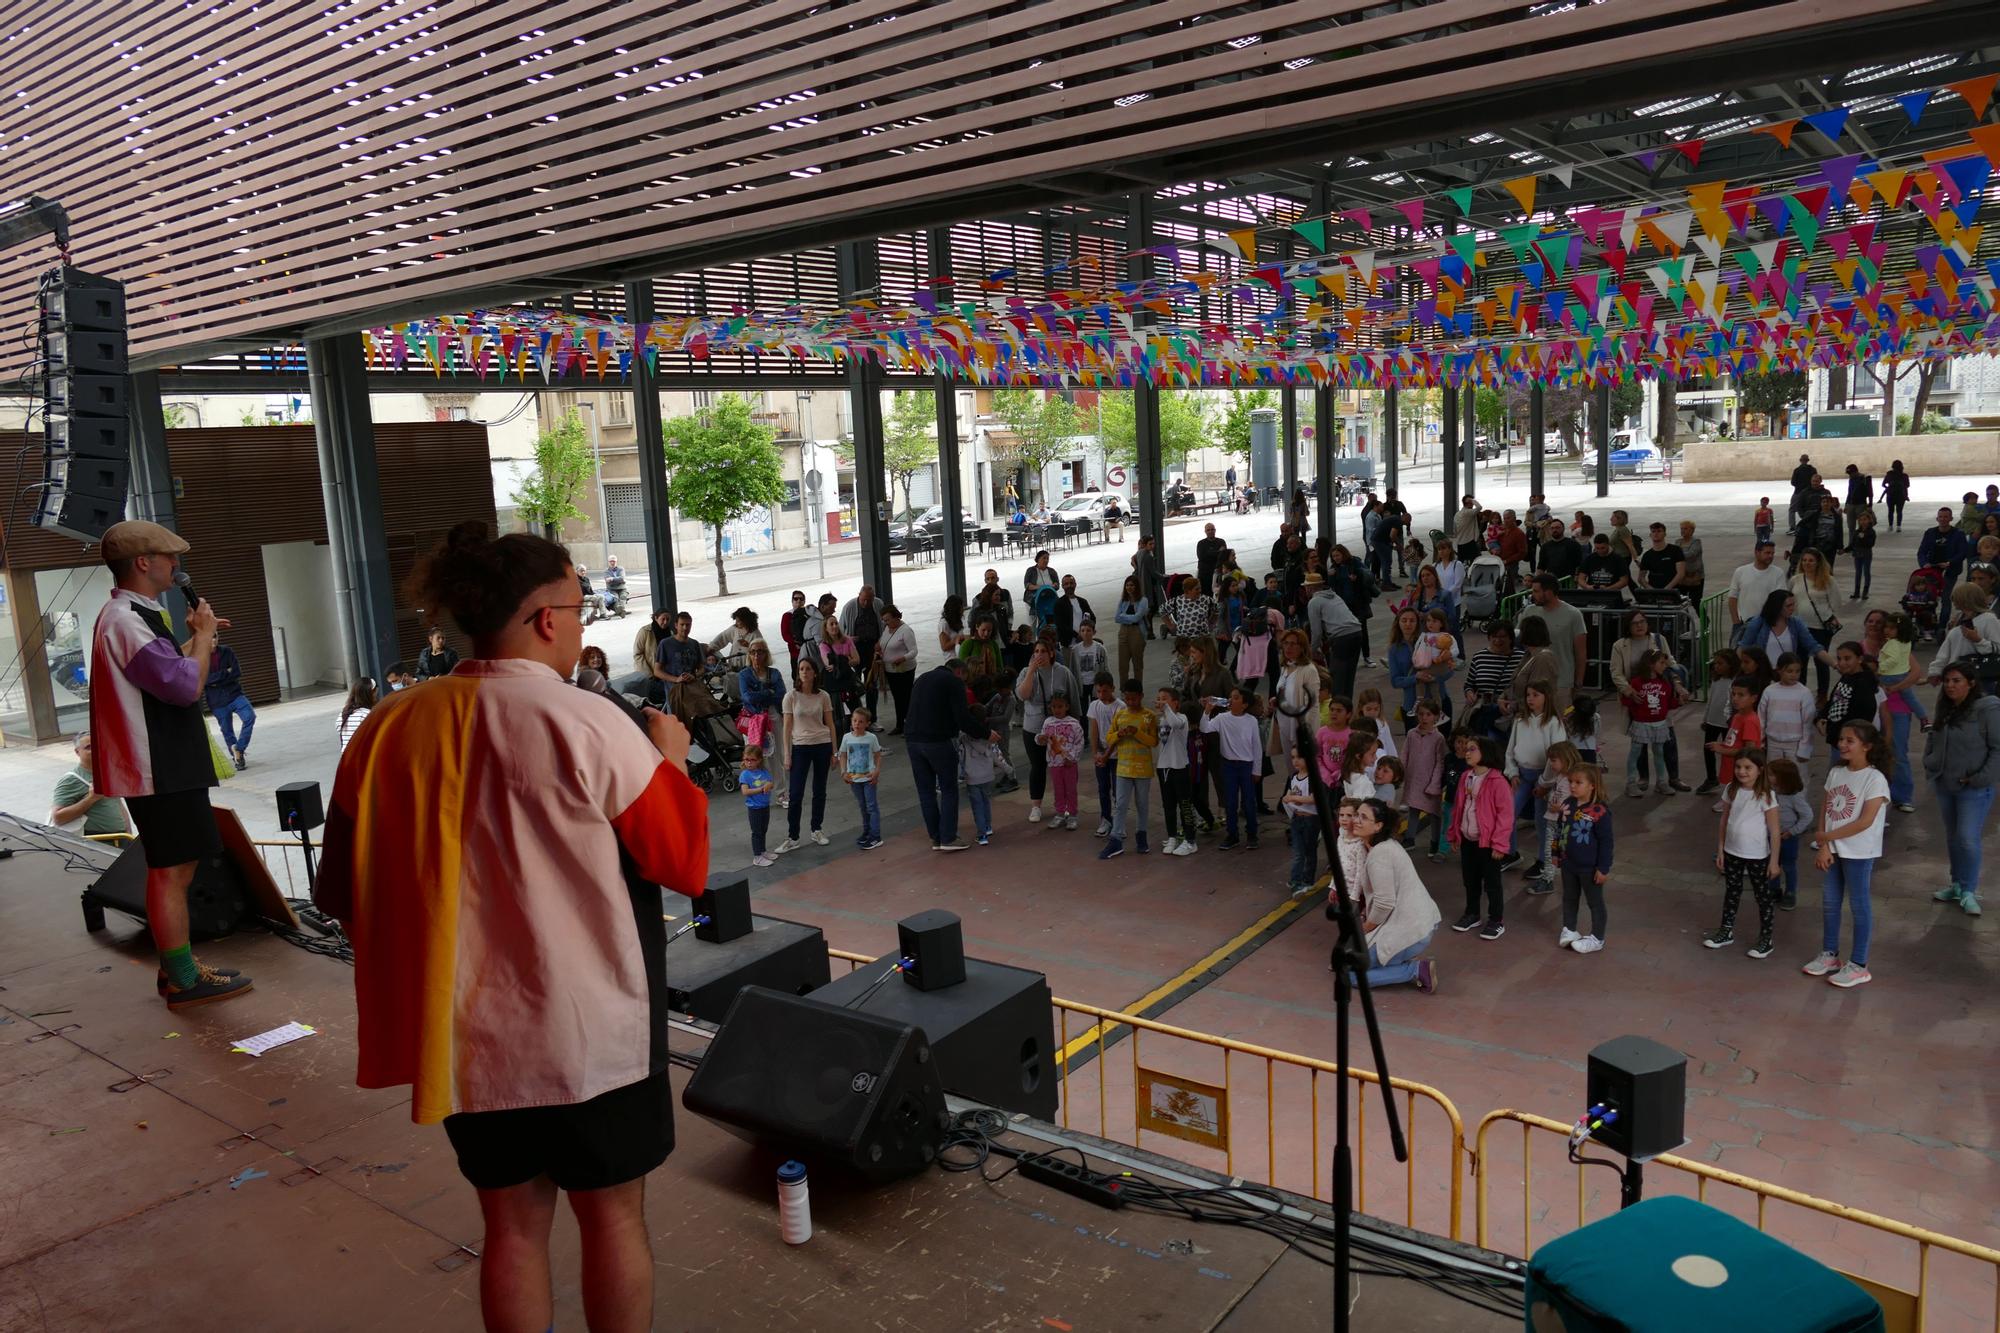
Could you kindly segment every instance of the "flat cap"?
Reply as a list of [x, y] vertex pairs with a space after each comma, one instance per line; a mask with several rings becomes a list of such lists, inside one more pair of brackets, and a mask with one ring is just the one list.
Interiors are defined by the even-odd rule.
[[177, 534], [160, 525], [142, 520], [126, 520], [112, 526], [105, 531], [100, 543], [102, 557], [106, 563], [152, 554], [181, 554], [190, 550], [189, 543]]

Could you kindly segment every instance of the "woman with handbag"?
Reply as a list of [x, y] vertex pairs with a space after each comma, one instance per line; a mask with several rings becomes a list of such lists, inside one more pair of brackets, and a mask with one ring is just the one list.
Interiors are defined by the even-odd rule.
[[[1797, 569], [1790, 582], [1790, 589], [1796, 599], [1799, 617], [1820, 645], [1834, 644], [1843, 625], [1834, 610], [1838, 597], [1830, 563], [1818, 549], [1809, 547], [1800, 552]], [[1829, 689], [1831, 673], [1827, 664], [1822, 660], [1816, 664], [1815, 692], [1822, 708]]]
[[1977, 689], [1984, 694], [2000, 693], [2000, 615], [1994, 614], [1991, 597], [1977, 584], [1967, 581], [1957, 585], [1952, 594], [1952, 622], [1928, 668], [1928, 678], [1933, 685], [1939, 682], [1945, 668], [1955, 663], [1963, 663]]

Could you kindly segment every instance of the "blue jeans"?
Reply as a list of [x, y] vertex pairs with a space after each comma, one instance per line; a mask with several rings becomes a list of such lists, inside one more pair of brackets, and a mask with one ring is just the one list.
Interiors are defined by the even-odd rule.
[[746, 811], [750, 828], [753, 857], [762, 856], [766, 853], [766, 844], [770, 820], [770, 806], [747, 807]]
[[[256, 715], [246, 696], [239, 694], [228, 703], [213, 711], [227, 749], [248, 752]], [[236, 731], [236, 723], [240, 720], [241, 732]]]
[[1874, 859], [1843, 859], [1836, 855], [1832, 868], [1825, 872], [1822, 903], [1823, 923], [1823, 951], [1837, 955], [1841, 928], [1841, 909], [1843, 896], [1850, 901], [1854, 920], [1852, 949], [1848, 960], [1859, 966], [1866, 966], [1872, 923], [1872, 908], [1870, 892]]
[[1256, 761], [1240, 761], [1224, 758], [1223, 764], [1224, 808], [1225, 830], [1227, 839], [1238, 838], [1239, 814], [1245, 836], [1251, 840], [1257, 839], [1256, 780]]
[[976, 833], [980, 836], [990, 836], [992, 828], [991, 784], [968, 784], [966, 790]]
[[1982, 865], [1981, 834], [1995, 798], [1995, 787], [1961, 787], [1948, 791], [1944, 783], [1937, 783], [1934, 790], [1947, 841], [1951, 882], [1966, 893], [1977, 893]]
[[1437, 930], [1434, 926], [1432, 932], [1419, 941], [1386, 960], [1380, 958], [1372, 945], [1369, 951], [1370, 968], [1365, 975], [1370, 988], [1388, 985], [1403, 984], [1413, 981], [1418, 974], [1418, 960], [1431, 942]]
[[1914, 777], [1909, 755], [1909, 744], [1912, 714], [1898, 711], [1890, 714], [1891, 722], [1890, 735], [1894, 760], [1890, 777], [1890, 798], [1892, 805], [1912, 804], [1914, 795]]
[[933, 847], [956, 841], [958, 813], [958, 763], [956, 747], [951, 741], [919, 741], [906, 739], [907, 751], [923, 819]]
[[1780, 846], [1780, 874], [1776, 879], [1782, 879], [1783, 896], [1787, 899], [1795, 899], [1797, 890], [1799, 873], [1798, 869], [1801, 835], [1792, 835], [1781, 838]]
[[1293, 815], [1290, 820], [1289, 834], [1292, 858], [1288, 882], [1294, 886], [1313, 884], [1317, 879], [1317, 852], [1319, 836], [1319, 822], [1311, 815]]
[[856, 841], [871, 842], [880, 841], [880, 823], [879, 796], [876, 781], [849, 783], [857, 804], [861, 822], [861, 831]]
[[1514, 794], [1515, 819], [1532, 818], [1539, 833], [1543, 827], [1546, 812], [1545, 808], [1546, 802], [1536, 794], [1535, 789], [1543, 770], [1539, 768], [1520, 767]]
[[[1914, 689], [1902, 693], [1902, 699], [1910, 708], [1912, 715], [1920, 719], [1929, 720], [1929, 712]], [[1911, 673], [1907, 672], [1892, 676], [1880, 677], [1880, 685], [1883, 690], [1894, 693], [1899, 686], [1909, 679]]]
[[808, 778], [811, 782], [811, 830], [818, 831], [823, 827], [827, 777], [829, 771], [833, 746], [829, 741], [815, 744], [793, 744], [789, 772], [789, 790], [788, 833], [791, 841], [797, 841], [800, 835], [802, 800]]
[[[1150, 796], [1152, 783], [1150, 779], [1116, 776], [1115, 781], [1116, 796], [1113, 814], [1113, 825], [1110, 836], [1121, 841], [1134, 834], [1141, 838], [1145, 837], [1150, 817]], [[1128, 818], [1128, 812], [1136, 804], [1136, 824]]]
[[1115, 770], [1112, 764], [1108, 762], [1103, 765], [1095, 765], [1101, 821], [1110, 823], [1113, 819], [1113, 797], [1115, 786]]
[[1867, 596], [1872, 589], [1872, 564], [1873, 552], [1855, 553], [1852, 561], [1854, 568], [1854, 589], [1853, 598], [1857, 600]]

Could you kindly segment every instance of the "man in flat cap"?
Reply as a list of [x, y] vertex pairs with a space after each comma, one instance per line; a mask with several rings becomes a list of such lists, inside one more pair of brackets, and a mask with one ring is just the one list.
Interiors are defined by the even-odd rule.
[[116, 584], [94, 627], [89, 712], [95, 752], [94, 787], [101, 795], [123, 797], [141, 840], [147, 864], [147, 919], [161, 961], [157, 988], [171, 1010], [235, 996], [250, 988], [250, 977], [198, 964], [190, 948], [187, 894], [198, 860], [220, 852], [220, 838], [207, 793], [216, 780], [200, 703], [222, 622], [203, 599], [188, 612], [189, 641], [178, 644], [159, 598], [173, 583], [188, 542], [164, 527], [145, 521], [124, 521], [106, 530], [100, 548]]

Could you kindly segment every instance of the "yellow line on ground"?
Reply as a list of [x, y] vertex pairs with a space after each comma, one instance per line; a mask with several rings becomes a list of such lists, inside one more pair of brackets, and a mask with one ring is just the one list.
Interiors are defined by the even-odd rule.
[[[1180, 973], [1134, 1001], [1121, 1007], [1121, 1013], [1143, 1014], [1146, 1008], [1176, 991], [1269, 928], [1286, 915], [1302, 909], [1307, 903], [1318, 899], [1287, 900], [1268, 912], [1238, 934]], [[1078, 1053], [1106, 1036], [1100, 1022], [1070, 1041], [1059, 1054], [1059, 1062], [1063, 1064]]]

